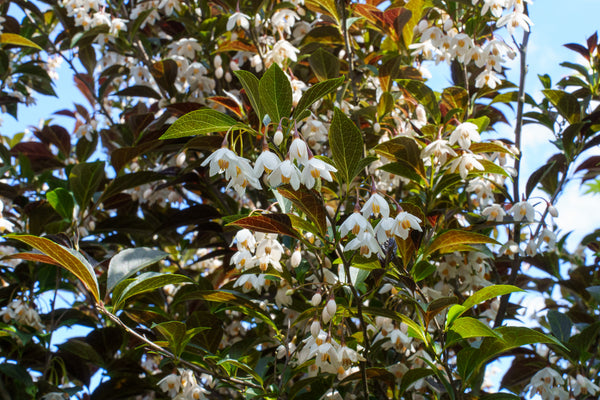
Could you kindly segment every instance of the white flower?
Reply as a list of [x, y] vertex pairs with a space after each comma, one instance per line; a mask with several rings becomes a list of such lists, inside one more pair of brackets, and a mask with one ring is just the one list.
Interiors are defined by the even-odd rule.
[[454, 172], [459, 171], [461, 178], [465, 179], [471, 170], [475, 169], [483, 171], [485, 169], [483, 166], [478, 160], [484, 157], [470, 153], [463, 153], [461, 156], [451, 161], [449, 168]]
[[9, 232], [13, 232], [14, 226], [14, 224], [3, 217], [2, 214], [4, 208], [4, 204], [0, 199], [0, 233]]
[[506, 25], [509, 34], [513, 35], [516, 28], [520, 27], [524, 30], [528, 32], [530, 26], [534, 24], [525, 13], [519, 12], [513, 12], [500, 18], [497, 22], [497, 27], [501, 27]]
[[362, 231], [344, 247], [344, 251], [356, 250], [360, 250], [360, 255], [366, 258], [370, 257], [372, 253], [376, 253], [383, 256], [383, 251], [381, 247], [376, 239], [373, 231]]
[[274, 27], [279, 31], [281, 36], [283, 36], [283, 32], [286, 32], [289, 36], [291, 33], [291, 28], [295, 23], [295, 21], [301, 19], [293, 10], [287, 9], [280, 9], [275, 12], [271, 18], [271, 21]]
[[396, 225], [395, 225], [393, 233], [403, 239], [407, 239], [410, 229], [422, 231], [420, 224], [422, 221], [417, 217], [405, 211], [401, 211], [395, 218]]
[[226, 147], [222, 147], [215, 151], [208, 157], [204, 160], [201, 166], [205, 166], [210, 163], [210, 167], [209, 171], [210, 177], [229, 169], [230, 165], [237, 162], [238, 156], [232, 151]]
[[464, 122], [457, 126], [450, 136], [449, 140], [452, 145], [458, 143], [462, 148], [466, 150], [470, 147], [472, 141], [476, 142], [480, 142], [480, 136], [478, 131], [478, 127], [474, 123], [468, 122]]
[[301, 177], [301, 173], [299, 169], [287, 158], [286, 160], [282, 162], [271, 172], [267, 178], [271, 186], [278, 186], [281, 184], [290, 184], [294, 190], [298, 190], [300, 186]]
[[553, 387], [564, 384], [564, 380], [560, 373], [550, 367], [546, 367], [536, 373], [531, 379], [530, 383], [527, 387], [530, 391], [530, 397], [537, 393], [542, 394], [543, 398], [550, 398], [554, 399], [554, 397], [547, 397], [545, 396]]
[[258, 180], [254, 175], [254, 171], [250, 164], [249, 160], [239, 157], [233, 167], [226, 170], [226, 178], [230, 180], [226, 188], [228, 189], [233, 187], [239, 196], [243, 196], [248, 185], [252, 186], [256, 189], [261, 189], [261, 186]]
[[340, 227], [340, 235], [342, 238], [348, 235], [349, 232], [351, 232], [355, 235], [357, 235], [361, 232], [367, 230], [372, 231], [372, 227], [368, 221], [363, 215], [356, 211], [355, 211], [344, 221]]
[[453, 156], [457, 156], [456, 152], [451, 148], [448, 141], [443, 139], [439, 139], [432, 142], [424, 148], [421, 152], [421, 158], [426, 159], [431, 158], [429, 157], [434, 156], [435, 158], [434, 162], [436, 162], [442, 165], [445, 164], [448, 155]]
[[235, 265], [237, 270], [244, 270], [252, 268], [256, 265], [256, 260], [250, 251], [246, 250], [242, 250], [235, 252], [231, 258], [230, 264]]
[[374, 229], [374, 232], [379, 243], [383, 245], [386, 242], [393, 237], [394, 233], [393, 233], [396, 222], [394, 218], [389, 217], [381, 218], [379, 222]]
[[258, 158], [256, 160], [254, 167], [254, 172], [256, 177], [259, 178], [262, 176], [263, 172], [270, 174], [281, 162], [280, 158], [274, 153], [268, 150], [268, 148], [262, 151]]
[[250, 17], [247, 15], [237, 11], [229, 17], [226, 27], [227, 30], [230, 31], [237, 27], [241, 27], [242, 29], [249, 30], [249, 23]]
[[190, 60], [195, 60], [197, 51], [202, 51], [202, 48], [195, 38], [183, 38], [173, 43], [168, 46], [171, 50], [169, 54], [172, 55], [176, 55], [185, 57]]
[[178, 374], [173, 373], [166, 376], [158, 382], [158, 386], [164, 391], [167, 392], [170, 397], [175, 397], [179, 391], [181, 386], [181, 382], [180, 378]]
[[380, 215], [384, 218], [389, 217], [389, 205], [385, 199], [377, 193], [373, 193], [367, 201], [363, 206], [361, 211], [366, 219], [372, 214], [376, 217]]
[[289, 42], [283, 39], [276, 42], [271, 51], [268, 52], [265, 57], [265, 63], [269, 66], [274, 62], [278, 64], [280, 67], [283, 66], [284, 61], [288, 60], [288, 59], [294, 62], [297, 61], [297, 54], [301, 51], [296, 48]]
[[501, 205], [497, 204], [492, 204], [492, 205], [485, 208], [482, 212], [482, 216], [485, 216], [487, 219], [487, 221], [491, 221], [502, 222], [503, 218], [506, 214], [506, 213]]
[[259, 295], [262, 291], [262, 290], [266, 284], [265, 276], [262, 274], [258, 275], [254, 274], [244, 274], [237, 278], [234, 287], [242, 287], [242, 292], [246, 293], [253, 289], [255, 289]]
[[300, 138], [301, 137], [297, 137], [293, 139], [293, 140], [290, 146], [289, 153], [291, 159], [296, 161], [300, 165], [304, 165], [308, 160], [308, 147], [305, 141]]
[[549, 252], [555, 249], [556, 239], [556, 234], [547, 228], [544, 228], [539, 237], [538, 240], [537, 245], [539, 249], [545, 242], [547, 244]]
[[487, 13], [487, 11], [490, 11], [493, 16], [497, 18], [500, 18], [504, 9], [506, 5], [506, 0], [483, 0], [484, 2], [483, 9], [482, 7], [481, 15], [483, 15]]
[[535, 211], [532, 205], [525, 201], [521, 201], [514, 204], [512, 208], [507, 212], [512, 215], [515, 221], [521, 221], [524, 217], [527, 222], [534, 222]]
[[596, 395], [597, 392], [600, 391], [600, 387], [596, 385], [587, 378], [581, 375], [582, 374], [577, 374], [576, 379], [572, 383], [573, 390], [573, 394], [577, 397], [581, 394], [585, 394]]
[[316, 183], [316, 179], [322, 178], [332, 183], [333, 178], [331, 174], [337, 172], [337, 169], [331, 165], [317, 158], [311, 156], [308, 160], [302, 172], [301, 177], [301, 183], [305, 185], [308, 189], [312, 189]]
[[497, 76], [492, 70], [486, 68], [486, 69], [479, 74], [476, 78], [475, 84], [477, 88], [482, 88], [483, 86], [487, 86], [491, 89], [495, 89], [497, 85], [501, 84], [501, 80]]

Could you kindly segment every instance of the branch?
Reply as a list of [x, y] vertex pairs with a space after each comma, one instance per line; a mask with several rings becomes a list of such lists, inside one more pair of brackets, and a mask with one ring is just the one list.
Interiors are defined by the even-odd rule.
[[143, 342], [154, 350], [166, 357], [176, 360], [183, 365], [197, 372], [217, 377], [218, 379], [239, 385], [260, 389], [263, 388], [259, 385], [232, 377], [216, 375], [215, 372], [211, 371], [179, 358], [169, 351], [153, 342], [129, 327], [116, 316], [106, 309], [102, 303], [96, 305], [96, 308], [135, 337]]
[[[524, 31], [522, 44], [518, 47], [520, 58], [520, 72], [515, 133], [515, 145], [521, 156], [521, 141], [523, 121], [523, 113], [525, 101], [525, 79], [527, 72], [526, 54], [530, 31]], [[502, 296], [494, 324], [494, 328], [500, 326], [505, 318], [510, 294]], [[516, 173], [513, 180], [513, 202], [517, 202], [520, 197], [519, 183], [520, 167], [520, 157], [516, 157], [514, 166]], [[508, 280], [508, 284], [512, 285], [515, 283], [519, 273], [521, 260], [519, 254], [515, 254], [511, 267], [511, 273]], [[512, 238], [518, 245], [520, 241], [520, 223], [515, 223], [512, 234]]]

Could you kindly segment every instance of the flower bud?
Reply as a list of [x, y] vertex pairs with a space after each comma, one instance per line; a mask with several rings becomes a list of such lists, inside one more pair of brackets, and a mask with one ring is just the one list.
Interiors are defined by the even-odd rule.
[[299, 249], [296, 249], [292, 254], [290, 260], [291, 265], [293, 268], [297, 268], [299, 265], [302, 259], [301, 252]]
[[373, 128], [373, 129], [375, 133], [379, 133], [381, 131], [381, 127], [379, 123], [378, 122], [374, 123]]
[[313, 307], [317, 307], [321, 302], [322, 301], [322, 297], [320, 293], [317, 292], [312, 296], [311, 303]]
[[550, 204], [548, 207], [548, 211], [551, 216], [555, 218], [557, 218], [559, 214], [558, 215], [558, 210], [552, 205]]
[[273, 140], [273, 141], [276, 146], [280, 146], [283, 140], [283, 133], [281, 129], [277, 129], [277, 130], [274, 135]]
[[323, 323], [327, 324], [331, 319], [331, 315], [329, 313], [326, 306], [323, 310], [322, 313], [322, 317]]
[[315, 339], [317, 338], [320, 332], [321, 328], [320, 322], [318, 320], [314, 320], [312, 323], [310, 328], [311, 334]]
[[335, 315], [337, 309], [337, 305], [335, 301], [336, 300], [332, 298], [330, 299], [329, 299], [326, 305], [326, 308], [328, 312], [330, 315], [331, 316]]

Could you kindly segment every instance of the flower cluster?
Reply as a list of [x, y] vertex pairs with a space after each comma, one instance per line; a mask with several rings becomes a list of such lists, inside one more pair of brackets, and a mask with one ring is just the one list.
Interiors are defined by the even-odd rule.
[[181, 369], [176, 372], [166, 376], [158, 382], [158, 386], [173, 399], [182, 400], [206, 400], [209, 393], [209, 391], [205, 389], [203, 385], [199, 384], [192, 370]]
[[31, 327], [38, 331], [41, 331], [45, 329], [44, 325], [42, 324], [40, 316], [38, 312], [28, 304], [21, 299], [15, 299], [10, 303], [8, 304], [6, 308], [0, 310], [0, 316], [5, 324], [14, 321], [19, 324]]

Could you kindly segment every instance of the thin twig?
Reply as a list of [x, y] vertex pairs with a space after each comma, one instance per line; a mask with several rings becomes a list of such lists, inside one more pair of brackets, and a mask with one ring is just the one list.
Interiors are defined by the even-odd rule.
[[154, 350], [166, 357], [176, 360], [183, 365], [198, 372], [217, 377], [218, 379], [240, 385], [258, 389], [262, 388], [261, 386], [253, 383], [237, 379], [232, 377], [216, 375], [214, 371], [211, 371], [194, 364], [181, 359], [166, 349], [154, 343], [128, 326], [115, 315], [106, 309], [103, 304], [97, 304], [96, 308], [111, 319], [113, 321], [122, 327], [128, 332], [143, 342]]

